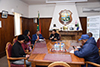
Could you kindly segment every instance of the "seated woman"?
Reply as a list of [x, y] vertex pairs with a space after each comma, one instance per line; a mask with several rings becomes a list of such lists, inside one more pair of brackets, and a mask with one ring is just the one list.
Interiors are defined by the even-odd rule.
[[45, 40], [43, 36], [41, 35], [43, 34], [39, 34], [41, 33], [37, 30], [36, 34], [32, 35], [32, 42], [34, 45], [35, 41], [39, 41], [39, 39], [44, 39]]
[[28, 44], [32, 44], [31, 43], [30, 31], [29, 30], [25, 30], [24, 33], [25, 38], [29, 38], [29, 40]]
[[49, 38], [51, 41], [55, 41], [59, 40], [59, 34], [57, 34], [55, 28], [54, 30], [53, 28], [52, 33]]

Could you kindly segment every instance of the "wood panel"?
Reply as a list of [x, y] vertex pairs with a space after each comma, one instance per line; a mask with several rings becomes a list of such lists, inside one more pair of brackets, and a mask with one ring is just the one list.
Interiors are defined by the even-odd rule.
[[5, 54], [5, 47], [7, 42], [12, 42], [12, 41], [14, 37], [14, 16], [12, 15], [8, 15], [8, 18], [7, 19], [1, 18], [1, 13], [0, 15], [0, 20], [2, 23], [2, 28], [0, 28], [0, 57], [4, 56]]
[[[31, 37], [34, 33], [35, 35], [35, 33], [37, 29], [37, 25], [38, 24], [34, 23], [33, 18], [23, 18], [22, 21], [23, 22], [22, 25], [22, 30], [23, 32], [27, 29], [31, 31]], [[48, 39], [49, 37], [49, 29], [51, 22], [52, 18], [40, 18], [41, 26], [41, 34], [42, 34], [44, 38]], [[86, 34], [87, 26], [86, 28], [87, 24], [87, 20], [86, 22], [87, 18], [85, 17], [81, 17], [79, 18], [82, 26], [83, 31], [81, 32], [84, 34]]]
[[40, 19], [41, 25], [41, 33], [44, 38], [48, 39], [49, 37], [49, 29], [51, 22], [52, 18], [42, 18]]
[[29, 30], [30, 31], [30, 35], [32, 38], [32, 35], [36, 33], [37, 28], [37, 24], [35, 22], [34, 24], [33, 18], [23, 18], [22, 16], [22, 32], [24, 33], [25, 30]]
[[87, 17], [79, 17], [82, 27], [83, 31], [82, 33], [85, 34], [87, 33]]

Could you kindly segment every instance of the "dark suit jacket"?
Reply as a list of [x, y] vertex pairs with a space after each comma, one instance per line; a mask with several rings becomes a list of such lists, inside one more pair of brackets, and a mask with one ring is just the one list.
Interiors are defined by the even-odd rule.
[[[37, 38], [37, 34], [33, 34], [35, 35], [32, 35], [32, 44], [34, 44]], [[43, 34], [39, 34], [39, 39], [44, 39], [42, 35]]]
[[17, 41], [13, 46], [11, 52], [11, 56], [14, 57], [25, 57], [26, 54], [25, 53], [23, 49], [21, 44]]
[[56, 34], [51, 34], [49, 38], [49, 39], [54, 36], [54, 38], [50, 40], [55, 41], [57, 41], [53, 39], [56, 38], [57, 38], [58, 41], [59, 39], [59, 34], [55, 33]]

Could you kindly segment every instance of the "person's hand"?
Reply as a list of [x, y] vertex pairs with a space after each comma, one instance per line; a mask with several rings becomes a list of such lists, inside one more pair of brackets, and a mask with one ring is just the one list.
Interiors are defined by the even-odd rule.
[[52, 39], [54, 38], [50, 38], [50, 40]]
[[45, 38], [44, 39], [45, 41]]
[[35, 40], [38, 41], [40, 39], [38, 38]]
[[57, 38], [54, 38], [54, 40], [57, 40]]
[[80, 49], [77, 48], [73, 51], [78, 51]]
[[26, 55], [26, 58], [29, 58], [30, 56], [31, 55]]

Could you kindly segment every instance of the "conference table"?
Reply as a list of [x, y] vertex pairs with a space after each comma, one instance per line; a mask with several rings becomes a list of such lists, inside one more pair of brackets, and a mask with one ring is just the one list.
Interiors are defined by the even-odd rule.
[[[57, 61], [63, 61], [67, 63], [72, 67], [82, 67], [80, 66], [85, 64], [85, 62], [84, 58], [80, 58], [74, 55], [74, 53], [71, 53], [67, 51], [68, 52], [52, 52], [51, 49], [52, 49], [54, 44], [58, 42], [55, 42], [53, 42], [49, 40], [45, 40], [47, 41], [39, 42], [35, 43], [35, 44], [32, 51], [31, 52], [30, 56], [28, 60], [29, 61], [32, 63], [32, 67], [36, 67], [36, 65], [43, 66], [47, 66], [51, 63]], [[78, 41], [72, 40], [61, 40], [63, 41], [59, 41], [59, 42], [63, 42], [66, 46], [66, 49], [69, 50], [73, 49], [72, 46], [77, 46], [81, 44], [76, 42]]]

